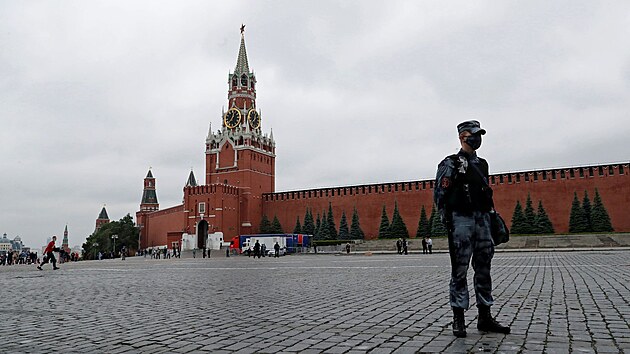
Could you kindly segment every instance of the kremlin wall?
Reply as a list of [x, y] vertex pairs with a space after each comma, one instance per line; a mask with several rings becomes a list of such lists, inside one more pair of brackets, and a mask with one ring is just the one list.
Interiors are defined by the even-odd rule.
[[[490, 184], [494, 191], [495, 209], [500, 212], [509, 226], [517, 200], [524, 207], [528, 192], [531, 196], [534, 206], [541, 200], [553, 224], [556, 233], [567, 233], [569, 228], [569, 216], [574, 193], [576, 191], [581, 202], [586, 190], [592, 199], [597, 189], [610, 216], [615, 231], [630, 232], [630, 212], [627, 207], [630, 203], [630, 164], [620, 164], [561, 169], [521, 172], [506, 174], [492, 175]], [[306, 208], [311, 208], [314, 216], [318, 213], [322, 215], [327, 211], [330, 201], [337, 226], [344, 210], [348, 219], [352, 216], [353, 208], [357, 208], [361, 226], [367, 239], [377, 238], [384, 204], [391, 222], [395, 202], [412, 238], [416, 234], [421, 209], [424, 205], [428, 218], [433, 202], [433, 180], [422, 181], [397, 182], [295, 191], [264, 194], [263, 199], [263, 211], [271, 220], [276, 214], [285, 231], [290, 232], [295, 225], [297, 216], [303, 221]]]
[[[327, 213], [330, 202], [337, 229], [344, 211], [349, 222], [356, 207], [361, 227], [367, 239], [377, 238], [383, 205], [390, 220], [396, 203], [411, 237], [415, 236], [422, 206], [429, 215], [433, 202], [433, 180], [412, 181], [275, 192], [275, 141], [272, 133], [263, 133], [264, 118], [256, 103], [256, 77], [249, 67], [242, 28], [240, 47], [234, 72], [228, 75], [228, 108], [222, 115], [221, 130], [208, 132], [205, 144], [205, 185], [198, 185], [192, 170], [184, 187], [182, 204], [163, 209], [159, 207], [155, 178], [150, 170], [145, 178], [140, 210], [136, 214], [136, 222], [140, 230], [140, 248], [155, 247], [179, 247], [183, 234], [194, 235], [198, 248], [205, 247], [206, 235], [222, 231], [227, 242], [237, 235], [258, 233], [260, 221], [265, 214], [271, 221], [276, 215], [285, 232], [292, 232], [298, 217], [302, 223], [308, 207], [314, 215]], [[568, 230], [569, 216], [574, 193], [582, 200], [585, 190], [592, 199], [597, 188], [616, 232], [630, 232], [630, 219], [628, 209], [630, 202], [630, 165], [624, 162], [620, 163], [491, 175], [490, 184], [494, 190], [495, 206], [509, 225], [517, 200], [524, 206], [527, 196], [531, 195], [534, 206], [541, 200], [556, 232], [565, 234]], [[439, 161], [426, 161], [436, 166]]]

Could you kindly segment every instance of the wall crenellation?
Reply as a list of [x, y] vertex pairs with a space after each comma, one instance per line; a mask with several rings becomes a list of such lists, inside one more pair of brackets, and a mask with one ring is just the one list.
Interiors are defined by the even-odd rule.
[[[275, 201], [316, 198], [325, 198], [352, 195], [371, 194], [427, 190], [433, 190], [434, 180], [416, 180], [418, 181], [397, 182], [337, 187], [333, 187], [270, 193], [265, 193], [262, 197], [264, 201]], [[490, 185], [511, 184], [526, 182], [539, 182], [552, 181], [560, 179], [592, 178], [597, 177], [609, 177], [630, 174], [630, 164], [614, 164], [598, 165], [574, 168], [565, 168], [494, 174], [490, 175]]]

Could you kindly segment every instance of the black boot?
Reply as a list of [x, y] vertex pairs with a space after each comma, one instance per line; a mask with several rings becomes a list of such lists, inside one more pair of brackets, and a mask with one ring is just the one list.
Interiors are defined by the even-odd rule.
[[456, 337], [461, 338], [466, 337], [466, 330], [465, 323], [464, 308], [459, 308], [453, 307], [453, 326], [452, 324], [453, 333]]
[[491, 316], [490, 311], [490, 307], [482, 305], [478, 307], [479, 314], [477, 327], [479, 331], [501, 333], [506, 334], [510, 334], [510, 327], [503, 326], [499, 323]]

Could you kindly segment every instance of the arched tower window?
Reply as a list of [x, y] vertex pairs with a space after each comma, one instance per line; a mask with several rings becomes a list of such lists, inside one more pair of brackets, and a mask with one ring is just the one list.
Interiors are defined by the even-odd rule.
[[232, 81], [232, 86], [237, 86], [238, 82], [238, 80], [236, 76], [233, 76]]
[[241, 77], [241, 86], [247, 86], [248, 84], [248, 80], [247, 75], [243, 74]]

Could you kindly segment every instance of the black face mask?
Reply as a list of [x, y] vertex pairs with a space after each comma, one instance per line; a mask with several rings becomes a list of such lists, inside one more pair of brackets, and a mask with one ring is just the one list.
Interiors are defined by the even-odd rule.
[[482, 138], [480, 134], [473, 134], [475, 135], [471, 135], [466, 138], [465, 143], [470, 146], [473, 150], [477, 150], [481, 145], [482, 141]]

